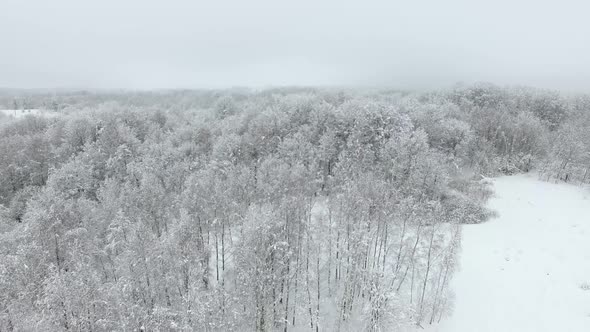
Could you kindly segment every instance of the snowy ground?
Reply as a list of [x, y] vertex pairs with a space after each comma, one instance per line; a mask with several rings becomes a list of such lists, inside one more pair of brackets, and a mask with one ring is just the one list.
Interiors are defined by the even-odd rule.
[[18, 110], [0, 109], [0, 112], [10, 118], [19, 118], [23, 117], [27, 115], [34, 115], [48, 117], [56, 116], [58, 113], [53, 112], [48, 110], [36, 109]]
[[451, 284], [455, 292], [455, 310], [452, 316], [435, 326], [425, 329], [438, 332], [509, 331], [590, 331], [590, 191], [571, 185], [542, 182], [532, 175], [522, 175], [502, 178], [493, 180], [496, 196], [490, 200], [490, 207], [499, 212], [499, 217], [478, 225], [466, 225], [463, 229], [461, 265]]

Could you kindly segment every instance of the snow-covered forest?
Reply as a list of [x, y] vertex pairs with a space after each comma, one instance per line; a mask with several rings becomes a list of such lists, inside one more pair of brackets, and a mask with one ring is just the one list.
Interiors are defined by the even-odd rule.
[[392, 331], [437, 324], [452, 312], [454, 300], [451, 285], [461, 251], [461, 225], [484, 223], [496, 213], [485, 205], [494, 192], [484, 178], [534, 171], [542, 181], [590, 184], [590, 95], [566, 95], [547, 90], [479, 84], [429, 92], [301, 88], [136, 92], [127, 91], [53, 92], [18, 90], [0, 91], [0, 109], [22, 112], [0, 112], [0, 331]]

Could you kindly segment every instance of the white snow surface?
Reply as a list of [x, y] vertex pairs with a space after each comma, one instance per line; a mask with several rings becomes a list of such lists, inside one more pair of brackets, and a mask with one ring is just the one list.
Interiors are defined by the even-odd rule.
[[488, 204], [500, 215], [484, 224], [463, 225], [462, 249], [459, 268], [451, 283], [455, 293], [455, 308], [453, 314], [437, 325], [427, 326], [421, 331], [456, 332], [562, 331], [590, 331], [590, 190], [573, 185], [542, 182], [533, 175], [520, 175], [492, 179], [495, 195]]
[[15, 109], [0, 109], [0, 112], [10, 118], [21, 118], [28, 115], [33, 115], [47, 117], [53, 117], [58, 115], [58, 113], [49, 110], [39, 109], [13, 110]]

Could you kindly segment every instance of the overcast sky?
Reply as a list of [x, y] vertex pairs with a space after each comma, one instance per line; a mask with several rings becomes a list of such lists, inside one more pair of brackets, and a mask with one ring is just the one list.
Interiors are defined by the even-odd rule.
[[498, 0], [477, 1], [473, 0], [384, 0], [380, 1], [314, 0], [160, 0], [0, 0], [0, 86], [27, 88], [200, 88], [245, 86], [318, 85], [345, 86], [379, 86], [416, 89], [445, 87], [460, 82], [487, 81], [498, 84], [521, 84], [569, 90], [590, 90], [590, 5], [588, 1]]

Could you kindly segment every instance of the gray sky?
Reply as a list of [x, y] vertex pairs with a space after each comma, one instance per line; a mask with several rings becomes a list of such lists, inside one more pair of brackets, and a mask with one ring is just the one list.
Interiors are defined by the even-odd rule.
[[0, 0], [0, 86], [30, 88], [209, 88], [213, 87], [299, 85], [378, 86], [409, 88], [439, 88], [459, 82], [487, 81], [499, 84], [522, 84], [568, 90], [590, 90], [590, 5], [588, 1], [498, 0], [477, 1], [473, 0], [368, 0], [362, 1], [322, 0], [160, 0]]

